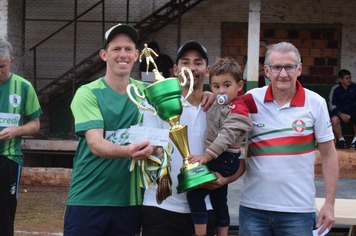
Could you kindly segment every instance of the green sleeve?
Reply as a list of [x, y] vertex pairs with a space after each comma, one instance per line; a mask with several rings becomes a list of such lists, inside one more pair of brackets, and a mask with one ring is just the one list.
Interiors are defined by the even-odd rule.
[[35, 92], [31, 84], [29, 82], [29, 84], [26, 103], [25, 110], [24, 114], [28, 120], [32, 120], [38, 117], [42, 114], [42, 112], [39, 101]]
[[81, 86], [77, 91], [75, 95], [71, 104], [71, 109], [74, 117], [75, 123], [75, 132], [79, 135], [83, 134], [80, 132], [95, 128], [104, 128], [104, 124], [103, 119], [98, 103], [97, 99], [91, 89], [85, 86]]

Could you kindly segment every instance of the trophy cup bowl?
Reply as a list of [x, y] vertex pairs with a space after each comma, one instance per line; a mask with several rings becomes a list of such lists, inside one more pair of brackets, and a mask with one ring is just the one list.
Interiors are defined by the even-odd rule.
[[[182, 113], [182, 107], [187, 105], [184, 103], [193, 91], [194, 79], [191, 71], [184, 66], [179, 74], [183, 78], [183, 82], [181, 84], [178, 78], [169, 78], [165, 79], [155, 68], [153, 71], [155, 75], [154, 83], [150, 85], [143, 90], [143, 95], [138, 93], [138, 88], [132, 84], [127, 85], [127, 93], [132, 102], [140, 109], [153, 112], [153, 116], [158, 115], [163, 120], [167, 121], [171, 126], [169, 133], [171, 139], [174, 143], [183, 158], [183, 165], [178, 176], [178, 184], [177, 188], [178, 194], [189, 190], [200, 184], [217, 179], [216, 175], [209, 170], [205, 165], [198, 166], [199, 163], [189, 164], [187, 158], [191, 155], [189, 148], [187, 130], [187, 125], [180, 125], [179, 120]], [[144, 107], [135, 100], [131, 94], [131, 88], [134, 88], [135, 94], [142, 99], [147, 99], [148, 103], [155, 108], [155, 110]], [[187, 81], [185, 73], [186, 71], [189, 75], [190, 79], [190, 87], [188, 93], [185, 98], [181, 102], [182, 89], [181, 87], [186, 85]]]
[[181, 89], [181, 85], [178, 79], [174, 78], [170, 78], [151, 85], [145, 88], [144, 92], [148, 102], [151, 105], [155, 108], [157, 113], [162, 120], [166, 120], [172, 117], [180, 115], [182, 113], [181, 96], [182, 92]]

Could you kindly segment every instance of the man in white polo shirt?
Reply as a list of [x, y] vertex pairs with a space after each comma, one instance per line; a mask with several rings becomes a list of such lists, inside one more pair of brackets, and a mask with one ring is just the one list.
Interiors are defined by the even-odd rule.
[[[306, 236], [313, 235], [311, 230], [324, 224], [320, 232], [331, 228], [334, 222], [334, 205], [338, 176], [338, 168], [337, 155], [333, 141], [334, 137], [326, 103], [322, 97], [312, 91], [303, 88], [297, 80], [302, 71], [302, 66], [298, 49], [290, 43], [283, 42], [270, 46], [267, 52], [264, 67], [267, 77], [271, 79], [271, 83], [268, 87], [258, 88], [249, 91], [254, 97], [259, 112], [253, 115], [253, 129], [249, 134], [250, 138], [248, 154], [248, 162], [243, 185], [240, 205], [239, 218], [240, 236], [266, 236], [271, 235]], [[321, 156], [326, 194], [326, 201], [320, 212], [319, 220], [315, 224], [315, 192], [314, 179], [315, 141], [316, 139]]]
[[[194, 226], [185, 192], [178, 194], [176, 188], [178, 184], [177, 178], [183, 163], [183, 159], [173, 142], [170, 142], [174, 150], [171, 156], [172, 195], [162, 202], [162, 204], [158, 204], [156, 200], [156, 195], [157, 185], [150, 185], [149, 189], [145, 191], [143, 205], [143, 217], [142, 236], [191, 236], [194, 232]], [[214, 100], [207, 101], [203, 96], [203, 91], [204, 79], [208, 77], [210, 69], [208, 61], [208, 54], [205, 47], [195, 41], [188, 41], [179, 48], [177, 54], [176, 65], [174, 65], [174, 73], [177, 77], [183, 66], [189, 68], [192, 72], [194, 79], [194, 91], [191, 96], [187, 99], [187, 106], [183, 108], [183, 112], [180, 118], [180, 125], [188, 124], [188, 141], [191, 154], [201, 154], [205, 151], [204, 138], [204, 134], [206, 127], [206, 115], [205, 110]], [[170, 129], [171, 125], [157, 117], [152, 117], [152, 113], [144, 111], [142, 126]], [[238, 176], [223, 177], [218, 173], [216, 173], [218, 179], [204, 184], [204, 187], [212, 189], [217, 188], [236, 180]], [[208, 212], [208, 225], [207, 236], [214, 236], [215, 224], [216, 219], [210, 203], [210, 199], [206, 199]], [[190, 83], [188, 82], [187, 86], [182, 88], [184, 98], [187, 94]]]

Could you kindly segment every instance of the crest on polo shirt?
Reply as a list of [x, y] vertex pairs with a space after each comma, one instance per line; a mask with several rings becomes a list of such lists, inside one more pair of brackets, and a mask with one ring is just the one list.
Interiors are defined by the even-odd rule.
[[9, 101], [11, 105], [15, 108], [18, 106], [19, 106], [19, 105], [21, 101], [21, 96], [16, 94], [13, 94], [9, 96]]
[[292, 127], [294, 130], [295, 131], [299, 133], [303, 132], [306, 128], [306, 125], [304, 121], [300, 120], [295, 120], [292, 125]]

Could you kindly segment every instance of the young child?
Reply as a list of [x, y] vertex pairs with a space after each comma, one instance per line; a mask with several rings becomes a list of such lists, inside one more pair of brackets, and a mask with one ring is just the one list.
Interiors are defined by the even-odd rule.
[[[226, 58], [219, 58], [211, 68], [209, 80], [210, 87], [217, 100], [208, 111], [207, 116], [207, 127], [204, 137], [206, 147], [206, 151], [201, 155], [193, 155], [187, 158], [190, 163], [206, 164], [211, 171], [216, 172], [226, 177], [236, 174], [236, 179], [244, 173], [245, 169], [245, 163], [240, 151], [240, 145], [245, 136], [245, 133], [252, 129], [252, 119], [249, 113], [253, 113], [257, 112], [257, 108], [251, 95], [237, 97], [238, 92], [242, 91], [243, 85], [242, 74], [241, 69], [237, 62]], [[224, 185], [223, 187], [212, 190], [201, 188], [197, 188], [188, 192], [187, 196], [195, 228], [195, 235], [206, 235], [207, 211], [204, 199], [209, 193], [211, 201], [217, 220], [217, 236], [227, 236], [230, 220], [227, 203], [227, 195], [228, 185]], [[239, 159], [240, 154], [242, 158]]]

